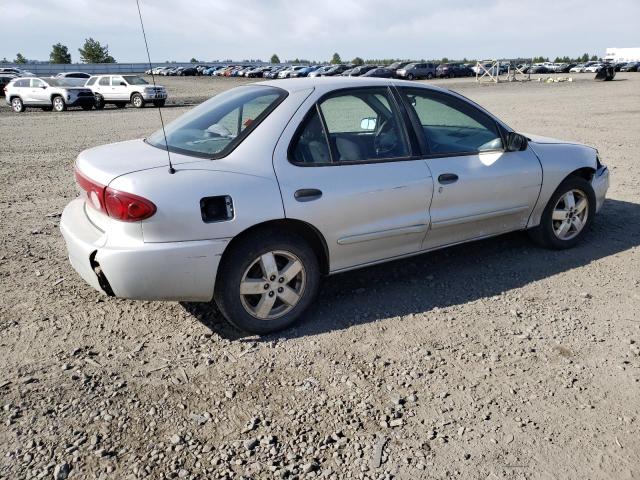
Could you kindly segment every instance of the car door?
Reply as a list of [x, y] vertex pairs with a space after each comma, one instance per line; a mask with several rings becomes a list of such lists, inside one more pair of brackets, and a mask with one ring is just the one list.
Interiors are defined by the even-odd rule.
[[434, 180], [435, 188], [430, 208], [431, 227], [424, 241], [423, 248], [427, 249], [524, 228], [535, 205], [541, 188], [542, 172], [540, 162], [530, 148], [523, 151], [508, 151], [504, 148], [503, 131], [494, 119], [470, 102], [448, 93], [422, 88], [399, 88], [425, 152], [425, 157]]
[[30, 81], [30, 103], [37, 104], [51, 104], [50, 94], [47, 84], [41, 80], [33, 77]]
[[309, 98], [297, 112], [282, 134], [274, 152], [274, 166], [281, 190], [286, 217], [303, 221], [317, 228], [325, 239], [329, 253], [331, 271], [337, 271], [419, 251], [429, 223], [428, 207], [432, 196], [433, 182], [425, 161], [415, 158], [416, 142], [411, 142], [392, 91], [385, 87], [345, 89], [325, 95], [316, 102], [318, 94]]
[[111, 76], [103, 76], [99, 78], [99, 79], [96, 85], [96, 91], [102, 96], [105, 101], [111, 101], [115, 100], [111, 87]]
[[114, 100], [125, 101], [129, 101], [129, 92], [127, 84], [121, 76], [111, 76], [111, 89]]

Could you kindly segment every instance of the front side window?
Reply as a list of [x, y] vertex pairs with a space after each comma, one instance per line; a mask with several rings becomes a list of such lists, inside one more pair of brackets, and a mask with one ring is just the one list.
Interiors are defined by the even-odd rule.
[[402, 93], [415, 114], [423, 130], [431, 154], [466, 154], [504, 149], [501, 136], [495, 121], [473, 106], [462, 100], [447, 94], [437, 92], [413, 89], [402, 89]]
[[313, 112], [308, 118], [292, 144], [292, 162], [297, 163], [327, 163], [326, 152], [330, 152], [332, 162], [353, 162], [405, 158], [410, 156], [410, 150], [402, 123], [395, 105], [387, 88], [376, 88], [374, 89], [354, 89], [337, 93], [322, 100], [317, 107], [318, 112]]
[[148, 85], [148, 82], [142, 78], [137, 76], [123, 76], [124, 80], [130, 85]]
[[[260, 124], [286, 97], [287, 93], [280, 88], [255, 85], [234, 88], [218, 95], [205, 102], [166, 126], [167, 143], [170, 150], [178, 153], [209, 158], [224, 156], [234, 148]], [[159, 148], [166, 148], [163, 131], [159, 130], [147, 139], [148, 143]]]
[[111, 77], [111, 86], [121, 86], [121, 83], [125, 83], [124, 82], [123, 78], [118, 76], [119, 77]]
[[39, 79], [34, 79], [36, 78], [32, 79], [31, 80], [31, 87], [34, 88], [41, 88], [47, 85], [42, 81]]

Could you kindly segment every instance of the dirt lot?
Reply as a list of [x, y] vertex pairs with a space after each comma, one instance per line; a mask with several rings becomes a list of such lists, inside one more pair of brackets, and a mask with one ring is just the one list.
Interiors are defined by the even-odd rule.
[[[246, 337], [225, 325], [210, 306], [111, 300], [90, 289], [70, 268], [58, 226], [60, 211], [74, 197], [73, 160], [81, 150], [96, 145], [144, 136], [159, 126], [155, 109], [52, 112], [31, 110], [19, 116], [0, 106], [0, 211], [0, 478], [326, 478], [623, 479], [640, 477], [640, 168], [640, 74], [619, 74], [614, 82], [599, 83], [582, 76], [575, 83], [476, 85], [472, 80], [435, 82], [454, 88], [493, 111], [516, 129], [595, 145], [613, 173], [609, 199], [584, 243], [569, 252], [552, 252], [537, 248], [519, 233], [329, 278], [324, 283], [318, 303], [299, 326], [269, 338]], [[174, 105], [164, 111], [167, 118], [175, 118], [191, 105], [240, 82], [234, 79], [164, 78]]]

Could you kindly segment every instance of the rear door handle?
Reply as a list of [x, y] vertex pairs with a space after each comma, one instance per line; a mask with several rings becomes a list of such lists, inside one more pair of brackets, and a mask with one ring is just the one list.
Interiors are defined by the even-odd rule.
[[322, 195], [322, 191], [317, 189], [298, 189], [294, 194], [295, 199], [300, 202], [304, 202], [311, 201], [319, 199]]
[[438, 181], [440, 184], [451, 184], [457, 182], [459, 178], [458, 175], [451, 173], [445, 173], [440, 175], [439, 174]]

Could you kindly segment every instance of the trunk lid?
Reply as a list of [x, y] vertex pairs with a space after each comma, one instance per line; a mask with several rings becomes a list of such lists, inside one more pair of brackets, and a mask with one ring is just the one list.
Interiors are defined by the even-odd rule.
[[[169, 168], [166, 150], [151, 146], [142, 139], [137, 139], [91, 148], [80, 153], [76, 161], [76, 168], [87, 177], [107, 187], [117, 177], [134, 172], [156, 168]], [[171, 152], [171, 159], [174, 166], [203, 160], [201, 158], [189, 157]]]

